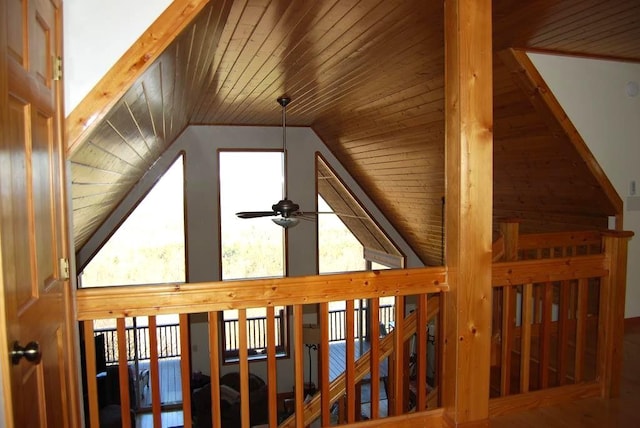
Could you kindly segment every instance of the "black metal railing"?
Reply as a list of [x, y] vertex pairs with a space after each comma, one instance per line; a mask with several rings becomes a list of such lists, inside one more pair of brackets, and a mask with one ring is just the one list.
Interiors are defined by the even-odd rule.
[[[255, 354], [267, 348], [267, 326], [266, 317], [247, 317], [247, 338], [249, 354]], [[232, 354], [238, 350], [239, 332], [239, 321], [236, 319], [226, 319], [224, 322], [224, 330], [225, 350]], [[276, 342], [275, 344], [277, 349], [283, 348], [286, 342], [285, 327], [284, 318], [285, 320], [285, 310], [280, 310], [275, 316]]]
[[[346, 326], [346, 309], [329, 310], [329, 342], [341, 341], [346, 339], [345, 324]], [[380, 334], [385, 335], [394, 328], [395, 318], [395, 305], [379, 305]], [[368, 338], [368, 308], [364, 307], [361, 309], [355, 308], [354, 326], [357, 339], [361, 338], [365, 339]]]
[[[127, 361], [131, 362], [135, 360], [137, 351], [137, 360], [142, 361], [150, 359], [149, 335], [149, 326], [131, 326], [125, 328], [125, 335], [127, 343]], [[158, 346], [158, 359], [180, 357], [180, 335], [179, 324], [168, 324], [166, 325], [160, 325], [156, 327]], [[104, 352], [106, 365], [117, 364], [119, 357], [117, 335], [117, 330], [114, 328], [102, 328], [94, 330], [94, 336], [104, 335]]]
[[[127, 361], [133, 362], [137, 356], [138, 361], [150, 360], [149, 337], [149, 326], [130, 326], [126, 329], [127, 353]], [[180, 357], [180, 333], [179, 324], [157, 325], [158, 359]], [[251, 317], [247, 319], [248, 346], [250, 355], [258, 354], [267, 347], [266, 322], [266, 317]], [[109, 365], [118, 363], [117, 329], [113, 328], [101, 328], [94, 331], [95, 336], [103, 335], [105, 362]], [[345, 340], [346, 336], [345, 329], [346, 309], [329, 310], [329, 342]], [[238, 319], [226, 319], [224, 323], [224, 340], [226, 355], [232, 357], [238, 353]], [[380, 332], [383, 336], [394, 328], [395, 317], [395, 305], [380, 305], [379, 310]], [[368, 338], [368, 307], [360, 309], [355, 307], [355, 329], [357, 338]], [[280, 311], [275, 315], [276, 339], [276, 347], [280, 350], [284, 350], [286, 343], [285, 311]]]

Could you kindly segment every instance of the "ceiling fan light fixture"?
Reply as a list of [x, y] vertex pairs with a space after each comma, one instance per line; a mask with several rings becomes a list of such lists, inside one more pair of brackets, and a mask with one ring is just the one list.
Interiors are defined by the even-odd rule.
[[276, 217], [278, 218], [273, 218], [272, 221], [276, 224], [286, 229], [293, 227], [298, 224], [299, 220], [297, 218], [287, 217]]

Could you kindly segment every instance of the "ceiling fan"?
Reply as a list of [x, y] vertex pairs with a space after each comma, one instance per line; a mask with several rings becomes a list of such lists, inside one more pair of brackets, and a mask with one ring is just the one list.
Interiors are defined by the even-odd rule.
[[[313, 220], [313, 216], [320, 214], [337, 214], [333, 212], [302, 212], [298, 204], [288, 199], [287, 194], [288, 190], [287, 181], [287, 158], [286, 135], [286, 108], [292, 99], [283, 95], [277, 99], [278, 104], [282, 107], [283, 155], [284, 159], [284, 185], [285, 195], [283, 199], [272, 205], [271, 211], [249, 211], [236, 213], [237, 218], [247, 219], [263, 217], [276, 217], [271, 220], [276, 224], [284, 228], [289, 228], [297, 225], [300, 219], [307, 220]], [[346, 215], [338, 214], [342, 216], [357, 217]]]

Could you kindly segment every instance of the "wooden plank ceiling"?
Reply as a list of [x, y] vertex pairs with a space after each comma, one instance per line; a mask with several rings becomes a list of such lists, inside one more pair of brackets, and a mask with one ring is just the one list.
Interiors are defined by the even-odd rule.
[[[442, 198], [444, 194], [444, 65], [443, 2], [439, 0], [223, 0], [209, 3], [108, 111], [95, 111], [102, 118], [73, 149], [71, 161], [75, 248], [79, 249], [160, 154], [188, 124], [279, 125], [280, 111], [274, 100], [284, 93], [294, 99], [288, 110], [288, 124], [312, 127], [426, 263], [441, 263]], [[594, 175], [569, 136], [557, 132], [558, 127], [543, 118], [532, 99], [496, 55], [495, 64], [495, 214], [524, 217], [530, 230], [606, 226], [606, 216], [618, 214], [619, 203]], [[495, 0], [494, 5], [494, 51], [511, 47], [530, 48], [639, 61], [640, 53], [640, 3], [636, 0], [531, 0]], [[587, 189], [586, 197], [575, 197], [576, 189]]]

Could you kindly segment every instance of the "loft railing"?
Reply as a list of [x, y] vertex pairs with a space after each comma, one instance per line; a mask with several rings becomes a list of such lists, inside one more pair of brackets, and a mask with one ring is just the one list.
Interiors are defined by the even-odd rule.
[[[149, 343], [149, 326], [127, 326], [126, 331], [126, 340], [129, 344], [127, 358], [128, 362], [132, 362], [136, 359], [142, 361], [149, 360], [150, 356]], [[157, 334], [159, 346], [158, 359], [180, 357], [180, 339], [179, 324], [174, 324], [157, 325]], [[266, 339], [267, 316], [263, 317], [248, 317], [247, 321], [249, 354], [256, 354], [267, 348]], [[94, 329], [94, 336], [104, 336], [104, 354], [106, 364], [110, 365], [118, 363], [117, 328], [100, 328]], [[335, 309], [329, 311], [329, 342], [342, 341], [346, 339], [345, 326], [346, 309]], [[223, 323], [227, 354], [237, 356], [238, 352], [239, 332], [239, 319], [225, 319]], [[395, 314], [394, 305], [387, 304], [379, 306], [379, 313], [380, 335], [383, 336], [392, 330], [395, 322]], [[358, 322], [358, 318], [362, 320], [368, 317], [368, 307], [354, 308], [356, 319], [356, 339], [368, 339], [368, 322]], [[282, 348], [285, 342], [284, 311], [277, 313], [275, 318], [276, 328], [276, 348]]]
[[624, 316], [624, 282], [619, 280], [626, 270], [626, 246], [631, 234], [624, 232], [583, 232], [519, 235], [517, 222], [502, 224], [503, 253], [501, 261], [493, 264], [493, 342], [491, 359], [490, 412], [495, 415], [581, 397], [613, 395], [617, 384], [622, 329], [618, 327]]
[[[387, 379], [389, 418], [375, 420], [376, 426], [441, 426], [443, 410], [437, 408], [438, 401], [426, 404], [433, 395], [426, 383], [426, 358], [418, 358], [414, 385], [409, 374], [413, 355], [426, 356], [430, 310], [437, 301], [447, 298], [447, 268], [425, 268], [335, 275], [214, 283], [121, 287], [79, 290], [77, 294], [78, 316], [84, 326], [89, 417], [91, 427], [100, 426], [93, 335], [93, 320], [117, 317], [118, 337], [125, 338], [125, 317], [149, 316], [150, 346], [150, 386], [154, 419], [159, 427], [161, 407], [159, 393], [156, 315], [179, 313], [184, 427], [192, 426], [188, 313], [208, 313], [211, 384], [211, 413], [214, 427], [220, 427], [220, 311], [230, 308], [238, 309], [240, 326], [247, 323], [247, 309], [267, 306], [267, 330], [266, 367], [268, 423], [273, 427], [278, 426], [278, 387], [279, 367], [275, 357], [276, 327], [274, 306], [292, 306], [292, 368], [286, 369], [294, 384], [294, 414], [285, 422], [286, 426], [304, 427], [319, 416], [324, 426], [331, 423], [333, 402], [342, 409], [339, 421], [348, 424], [358, 421], [358, 391], [366, 379], [380, 378], [379, 362], [388, 357], [389, 375]], [[494, 350], [492, 357], [491, 399], [488, 404], [491, 416], [511, 411], [594, 395], [610, 397], [619, 389], [627, 242], [631, 234], [622, 232], [602, 234], [553, 234], [517, 237], [517, 224], [504, 225], [501, 261], [492, 264]], [[393, 332], [378, 340], [371, 340], [371, 349], [356, 361], [355, 355], [355, 300], [372, 299], [369, 314], [371, 337], [379, 337], [380, 317], [377, 302], [382, 296], [395, 296], [396, 319]], [[319, 391], [310, 402], [304, 403], [307, 356], [302, 334], [306, 304], [315, 305], [321, 332], [319, 356]], [[329, 382], [329, 301], [345, 300], [346, 371], [333, 381]], [[244, 426], [251, 426], [247, 329], [239, 328], [240, 415]], [[120, 386], [128, 383], [126, 340], [121, 340], [118, 366]], [[129, 388], [119, 388], [123, 426], [128, 427], [130, 401]], [[378, 382], [370, 382], [372, 397], [380, 393]], [[442, 382], [439, 369], [435, 376]]]
[[[303, 343], [303, 305], [312, 305], [316, 308], [322, 337], [319, 350], [320, 370], [318, 400], [323, 405], [319, 414], [326, 425], [331, 421], [330, 404], [338, 401], [344, 404], [341, 418], [348, 423], [355, 422], [359, 415], [356, 410], [360, 403], [355, 397], [364, 378], [381, 379], [380, 362], [388, 357], [388, 376], [389, 426], [394, 426], [396, 416], [404, 415], [403, 420], [432, 418], [439, 419], [442, 411], [418, 412], [408, 416], [411, 379], [405, 376], [412, 352], [425, 356], [427, 347], [427, 314], [429, 306], [427, 295], [436, 296], [447, 290], [444, 268], [378, 271], [349, 274], [195, 284], [136, 286], [77, 290], [78, 316], [84, 328], [89, 425], [97, 428], [101, 422], [96, 375], [93, 335], [94, 320], [116, 317], [118, 338], [126, 338], [125, 320], [129, 317], [148, 316], [150, 337], [149, 388], [152, 398], [152, 413], [156, 426], [160, 426], [161, 403], [159, 387], [156, 316], [166, 314], [179, 314], [182, 391], [184, 427], [193, 426], [190, 377], [190, 353], [188, 313], [207, 313], [209, 322], [208, 340], [211, 374], [211, 413], [214, 426], [221, 426], [220, 383], [220, 311], [230, 308], [238, 309], [238, 324], [247, 326], [247, 310], [267, 305], [267, 329], [266, 366], [267, 396], [268, 422], [270, 426], [278, 426], [278, 375], [291, 377], [295, 392], [293, 423], [301, 428], [310, 417], [310, 409], [304, 401], [305, 375], [308, 371], [307, 351]], [[369, 299], [372, 308], [368, 313], [372, 337], [378, 337], [381, 322], [378, 298], [395, 296], [395, 311], [405, 315], [395, 321], [395, 330], [381, 340], [370, 340], [370, 350], [356, 362], [355, 356], [355, 300]], [[341, 382], [330, 384], [328, 371], [329, 317], [328, 303], [337, 300], [346, 300], [345, 339], [347, 368]], [[292, 306], [292, 368], [280, 368], [275, 356], [276, 346], [276, 318], [274, 306]], [[237, 369], [240, 374], [239, 411], [244, 426], [255, 425], [250, 421], [254, 409], [250, 405], [247, 329], [239, 328], [239, 360]], [[415, 401], [425, 409], [427, 398], [427, 358], [420, 358], [415, 361], [417, 375], [414, 381]], [[119, 385], [126, 385], [129, 381], [126, 340], [118, 340], [119, 354], [118, 370]], [[131, 388], [121, 388], [119, 401], [123, 428], [130, 426]], [[370, 381], [372, 396], [380, 395], [381, 383]], [[371, 400], [372, 418], [378, 418], [378, 400]]]

